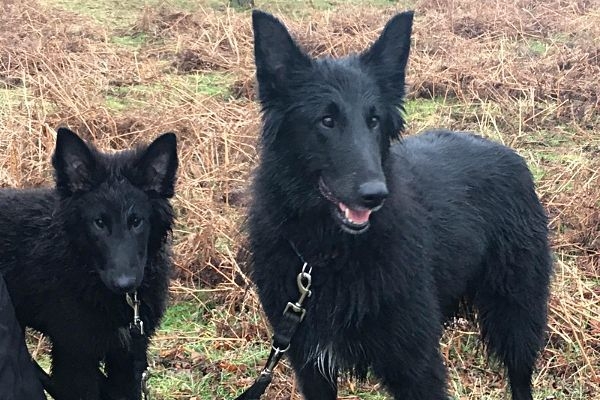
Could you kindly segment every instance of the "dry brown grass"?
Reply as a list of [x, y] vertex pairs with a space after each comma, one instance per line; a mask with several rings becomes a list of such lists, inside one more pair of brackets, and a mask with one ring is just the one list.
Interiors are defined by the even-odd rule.
[[[175, 204], [178, 216], [174, 242], [177, 271], [173, 287], [174, 297], [198, 296], [198, 289], [210, 290], [212, 312], [204, 314], [218, 328], [209, 345], [239, 355], [268, 337], [268, 329], [260, 317], [260, 308], [245, 273], [241, 225], [245, 213], [247, 180], [256, 159], [255, 143], [260, 124], [254, 92], [250, 15], [229, 9], [201, 8], [192, 14], [170, 7], [146, 7], [133, 25], [106, 27], [85, 16], [25, 0], [4, 1], [0, 24], [0, 184], [21, 187], [50, 183], [49, 161], [57, 125], [68, 125], [103, 148], [122, 148], [138, 141], [147, 141], [163, 131], [176, 131], [180, 140], [181, 166]], [[436, 106], [409, 117], [410, 134], [434, 123], [461, 130], [477, 130], [518, 149], [528, 160], [538, 180], [538, 190], [550, 214], [556, 261], [548, 343], [541, 359], [536, 384], [544, 394], [566, 399], [600, 399], [600, 141], [599, 137], [600, 13], [598, 3], [582, 0], [517, 0], [502, 2], [418, 0], [417, 15], [408, 80], [412, 86], [408, 98]], [[395, 10], [364, 7], [342, 7], [333, 12], [310, 10], [302, 18], [282, 18], [313, 55], [342, 55], [362, 49], [372, 41]], [[499, 373], [474, 352], [474, 328], [459, 325], [444, 335], [443, 346], [451, 373], [453, 394], [460, 399], [498, 398], [503, 389]], [[202, 369], [217, 375], [227, 370], [230, 374], [212, 394], [233, 392], [248, 384], [256, 371], [240, 362], [201, 360]], [[157, 339], [157, 364], [192, 369], [199, 366], [185, 361], [179, 349], [191, 338], [162, 336]], [[289, 399], [293, 381], [289, 368], [283, 367], [268, 398]], [[227, 94], [208, 94], [214, 77]], [[114, 37], [124, 37], [140, 46], [115, 44]], [[190, 77], [209, 76], [208, 82], [190, 84]], [[176, 398], [188, 398], [195, 393], [182, 391]], [[361, 388], [363, 394], [374, 389], [369, 383]]]

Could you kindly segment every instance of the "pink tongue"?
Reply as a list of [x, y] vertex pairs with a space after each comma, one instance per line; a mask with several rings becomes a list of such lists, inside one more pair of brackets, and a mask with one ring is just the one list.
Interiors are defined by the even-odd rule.
[[[346, 217], [352, 221], [353, 222], [358, 224], [362, 224], [366, 223], [369, 219], [369, 218], [371, 211], [367, 209], [368, 210], [355, 210], [348, 208], [348, 211], [346, 211]], [[343, 209], [347, 208], [345, 207], [345, 205]]]
[[350, 209], [348, 213], [348, 217], [354, 222], [360, 224], [366, 223], [369, 219], [369, 218], [371, 211], [369, 210], [354, 210]]

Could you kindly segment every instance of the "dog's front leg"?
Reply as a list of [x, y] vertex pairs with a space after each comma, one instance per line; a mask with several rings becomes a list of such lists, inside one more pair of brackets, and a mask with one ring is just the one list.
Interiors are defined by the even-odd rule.
[[72, 346], [59, 343], [53, 343], [52, 352], [52, 375], [51, 382], [56, 396], [54, 400], [100, 400], [100, 394], [101, 376], [97, 359], [93, 355], [82, 352]]
[[[446, 389], [446, 372], [442, 357], [439, 351], [439, 328], [434, 325], [426, 329], [419, 327], [419, 321], [415, 318], [411, 319], [412, 325], [406, 322], [401, 316], [392, 314], [389, 319], [371, 331], [365, 336], [367, 340], [364, 345], [368, 352], [373, 372], [393, 396], [394, 400], [448, 400]], [[375, 338], [384, 338], [387, 340], [375, 340]], [[421, 321], [424, 325], [430, 321]], [[437, 321], [434, 317], [431, 321]]]
[[[106, 355], [105, 362], [105, 371], [107, 375], [107, 381], [103, 388], [103, 392], [107, 392], [107, 399], [114, 400], [141, 400], [141, 384], [140, 377], [136, 376], [135, 356], [130, 348], [120, 346], [110, 347]], [[148, 343], [145, 339], [142, 348], [146, 353]]]
[[293, 342], [288, 355], [295, 373], [296, 378], [300, 391], [306, 400], [337, 400], [337, 372], [329, 369], [329, 365], [322, 365], [320, 370], [315, 360], [306, 360], [304, 352], [300, 351], [295, 351]]

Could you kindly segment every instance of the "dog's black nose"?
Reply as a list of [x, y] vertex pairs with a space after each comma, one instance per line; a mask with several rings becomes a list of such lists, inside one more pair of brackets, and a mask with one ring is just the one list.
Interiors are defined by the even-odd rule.
[[358, 191], [362, 202], [362, 205], [368, 208], [374, 208], [380, 206], [387, 197], [389, 193], [386, 185], [384, 181], [374, 180], [376, 181], [371, 181], [361, 184]]
[[113, 282], [115, 289], [124, 293], [130, 292], [134, 290], [136, 281], [135, 277], [131, 276], [122, 275], [115, 279]]

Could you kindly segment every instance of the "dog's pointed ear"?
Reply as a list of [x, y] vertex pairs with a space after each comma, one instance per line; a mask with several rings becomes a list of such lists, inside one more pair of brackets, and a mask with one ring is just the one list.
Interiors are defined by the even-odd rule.
[[74, 132], [66, 128], [59, 128], [57, 132], [56, 147], [52, 159], [52, 163], [55, 170], [55, 179], [57, 189], [62, 193], [68, 195], [78, 192], [90, 190], [94, 182], [94, 173], [96, 165], [96, 160], [91, 150], [85, 142]]
[[143, 152], [136, 166], [136, 173], [135, 184], [147, 193], [163, 198], [169, 198], [173, 196], [178, 165], [177, 144], [177, 139], [175, 133], [165, 133], [160, 136], [151, 143]]
[[402, 101], [405, 89], [405, 72], [409, 55], [412, 26], [414, 12], [408, 11], [396, 15], [388, 22], [380, 36], [370, 48], [361, 54], [360, 58], [363, 64], [372, 69], [379, 84], [385, 93], [395, 105], [399, 105]]
[[283, 24], [276, 18], [270, 14], [255, 9], [252, 14], [254, 37], [254, 51], [259, 87], [259, 98], [264, 101], [273, 91], [277, 92], [283, 89], [286, 81], [294, 71], [303, 67], [309, 67], [311, 62], [309, 57], [300, 49]]

